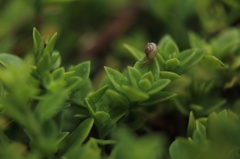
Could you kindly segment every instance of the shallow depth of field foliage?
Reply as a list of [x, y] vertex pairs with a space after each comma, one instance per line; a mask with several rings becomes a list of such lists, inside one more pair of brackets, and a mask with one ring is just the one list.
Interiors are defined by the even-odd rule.
[[[240, 0], [114, 0], [0, 0], [0, 159], [7, 159], [183, 159], [240, 159], [240, 154], [240, 57]], [[156, 56], [146, 64], [142, 64], [146, 59], [144, 48], [148, 42], [155, 42], [158, 50]]]

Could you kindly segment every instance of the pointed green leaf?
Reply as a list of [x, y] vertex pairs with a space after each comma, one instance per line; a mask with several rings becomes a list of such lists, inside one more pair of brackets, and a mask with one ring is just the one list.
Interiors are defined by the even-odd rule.
[[88, 96], [89, 99], [92, 104], [96, 104], [101, 98], [104, 94], [108, 88], [108, 85], [106, 85], [102, 87], [93, 93]]
[[97, 123], [100, 127], [102, 127], [107, 123], [105, 122], [109, 121], [110, 117], [111, 116], [107, 113], [103, 111], [97, 111], [94, 115], [95, 118]]
[[68, 88], [70, 90], [74, 90], [75, 88], [79, 88], [80, 87], [84, 84], [86, 83], [84, 81], [81, 77], [73, 76], [66, 79], [67, 84], [66, 82], [66, 88]]
[[113, 85], [118, 91], [122, 92], [122, 90], [121, 86], [127, 84], [128, 84], [128, 80], [127, 79], [123, 74], [118, 71], [108, 67], [105, 67], [105, 70], [110, 80]]
[[158, 52], [156, 56], [156, 58], [161, 70], [165, 70], [166, 66], [166, 63], [164, 59], [161, 54], [161, 53]]
[[69, 132], [62, 132], [58, 135], [56, 143], [58, 146], [65, 138], [65, 137], [69, 135]]
[[129, 102], [126, 97], [127, 96], [122, 95], [115, 91], [111, 89], [108, 89], [106, 92], [106, 96], [108, 97], [111, 102], [112, 105], [117, 106], [121, 106], [128, 107], [129, 103]]
[[99, 102], [101, 98], [108, 88], [108, 86], [106, 85], [104, 86], [95, 92], [91, 94], [85, 99], [87, 106], [88, 109], [92, 116], [94, 116], [94, 115], [97, 110], [96, 106], [97, 102]]
[[[144, 74], [149, 72], [150, 70], [154, 77], [154, 80], [158, 80], [159, 76], [160, 69], [156, 58], [155, 58], [153, 59], [144, 65], [142, 63], [138, 62], [135, 63], [134, 68], [138, 69], [141, 74], [144, 75]], [[140, 60], [143, 61], [144, 61], [145, 57]]]
[[33, 46], [34, 52], [37, 56], [41, 56], [44, 49], [44, 40], [41, 35], [37, 30], [35, 27], [33, 30], [33, 42], [34, 48]]
[[[176, 73], [181, 74], [185, 72], [186, 71], [191, 68], [199, 62], [201, 61], [205, 54], [205, 51], [203, 50], [197, 50], [193, 52], [188, 56], [190, 57], [186, 59], [181, 61], [180, 59], [180, 55], [178, 58], [181, 62], [181, 67], [179, 67], [176, 69]], [[179, 54], [182, 55], [182, 53]]]
[[139, 101], [143, 101], [149, 98], [149, 95], [136, 88], [134, 88], [130, 86], [123, 85], [122, 88], [125, 94], [129, 99], [129, 100], [134, 102]]
[[145, 92], [149, 90], [152, 86], [151, 82], [147, 79], [141, 79], [139, 82], [139, 88]]
[[124, 108], [120, 107], [116, 107], [110, 110], [111, 120], [111, 124], [114, 124], [119, 120], [125, 115], [129, 112], [129, 109]]
[[0, 56], [0, 67], [2, 64], [2, 66], [7, 68], [10, 67], [18, 67], [22, 65], [23, 64], [23, 60], [18, 57], [14, 55], [5, 53], [1, 53]]
[[192, 141], [188, 141], [188, 140], [182, 137], [178, 137], [170, 146], [169, 150], [171, 158], [172, 159], [190, 159], [194, 156], [195, 158], [196, 154], [198, 155], [200, 154], [195, 152], [196, 148], [193, 142]]
[[57, 33], [55, 33], [47, 43], [45, 48], [43, 52], [43, 55], [47, 54], [52, 55], [54, 48], [55, 43], [57, 38]]
[[146, 106], [153, 106], [157, 104], [166, 100], [168, 100], [176, 96], [177, 94], [171, 92], [161, 91], [159, 92], [158, 93], [153, 95], [154, 96], [150, 96], [150, 98], [142, 103], [141, 104], [141, 105]]
[[207, 139], [207, 135], [206, 128], [201, 122], [197, 121], [196, 122], [196, 128], [193, 134], [193, 141], [198, 142], [199, 142], [203, 141]]
[[60, 68], [59, 68], [53, 71], [52, 76], [54, 80], [56, 80], [64, 78], [65, 69], [62, 67]]
[[165, 71], [160, 71], [160, 78], [163, 79], [168, 79], [173, 80], [181, 78], [181, 76], [173, 72]]
[[167, 35], [165, 35], [165, 36], [161, 38], [158, 44], [158, 48], [160, 52], [164, 52], [165, 49], [169, 42], [174, 42], [171, 36]]
[[148, 92], [148, 94], [153, 95], [157, 93], [166, 87], [170, 82], [170, 80], [168, 79], [159, 79], [159, 80], [155, 82], [152, 86], [152, 87]]
[[85, 61], [87, 62], [83, 62], [71, 68], [71, 71], [75, 71], [74, 74], [75, 76], [79, 76], [84, 79], [85, 79], [89, 78], [90, 70], [90, 61]]
[[181, 65], [185, 65], [187, 63], [194, 57], [195, 53], [196, 51], [197, 53], [197, 49], [187, 49], [189, 50], [185, 50], [178, 55], [177, 57], [178, 59], [181, 63]]
[[154, 77], [152, 73], [152, 71], [151, 73], [150, 71], [142, 75], [141, 79], [145, 79], [149, 80], [150, 83], [153, 83], [154, 81]]
[[92, 139], [91, 138], [88, 142], [81, 146], [77, 146], [77, 145], [71, 149], [70, 148], [69, 152], [64, 155], [63, 159], [76, 159], [74, 158], [79, 159], [100, 159], [101, 157], [101, 151], [97, 144], [97, 141]]
[[51, 62], [51, 70], [53, 70], [59, 67], [60, 67], [61, 63], [61, 57], [59, 53], [60, 52], [54, 51], [52, 54], [52, 55], [51, 59], [52, 57]]
[[203, 62], [207, 67], [212, 68], [218, 69], [222, 69], [226, 68], [223, 62], [219, 59], [214, 56], [210, 55], [205, 55], [203, 59]]
[[190, 112], [188, 124], [187, 132], [187, 136], [190, 137], [192, 136], [194, 131], [196, 127], [196, 122], [193, 112]]
[[60, 143], [59, 148], [59, 155], [63, 155], [64, 154], [68, 151], [72, 149], [74, 147], [80, 147], [84, 141], [85, 141], [89, 134], [92, 128], [94, 121], [94, 119], [93, 118], [89, 118], [80, 123], [79, 126], [72, 132]]
[[144, 54], [144, 52], [137, 49], [127, 44], [122, 45], [127, 49], [136, 60], [140, 59]]
[[138, 88], [138, 82], [141, 78], [141, 73], [138, 71], [139, 70], [133, 67], [129, 67], [128, 65], [128, 70], [129, 80], [131, 83], [135, 88]]
[[51, 58], [49, 54], [44, 54], [39, 60], [37, 64], [37, 69], [38, 73], [42, 74], [46, 72], [46, 71], [50, 71], [51, 69]]
[[178, 55], [179, 54], [179, 50], [175, 42], [171, 41], [169, 41], [165, 47], [163, 51], [164, 55], [166, 56], [164, 57], [168, 57], [167, 60], [168, 58], [172, 58], [174, 57], [170, 57], [175, 54]]
[[166, 61], [166, 68], [169, 70], [173, 70], [179, 66], [180, 66], [180, 61], [176, 58], [172, 58], [174, 59], [170, 59]]

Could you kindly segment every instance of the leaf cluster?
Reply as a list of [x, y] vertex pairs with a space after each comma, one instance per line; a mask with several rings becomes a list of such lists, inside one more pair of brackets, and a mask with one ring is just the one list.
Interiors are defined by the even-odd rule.
[[[0, 120], [0, 143], [3, 148], [0, 151], [0, 157], [17, 159], [26, 158], [55, 158], [70, 159], [74, 158], [85, 159], [98, 159], [102, 158], [109, 159], [140, 159], [150, 158], [148, 159], [169, 158], [166, 148], [166, 141], [164, 137], [152, 133], [150, 127], [146, 124], [151, 116], [150, 109], [158, 111], [159, 107], [174, 107], [185, 116], [189, 115], [188, 134], [189, 138], [178, 138], [170, 145], [170, 157], [174, 159], [181, 158], [193, 158], [197, 156], [201, 158], [237, 158], [239, 146], [237, 135], [240, 131], [237, 125], [239, 114], [223, 109], [233, 103], [233, 110], [239, 110], [236, 97], [231, 104], [220, 93], [239, 83], [235, 80], [230, 85], [227, 80], [233, 78], [239, 78], [238, 70], [239, 66], [238, 54], [239, 48], [239, 31], [234, 29], [227, 30], [207, 42], [193, 32], [189, 34], [191, 45], [190, 49], [180, 51], [175, 41], [168, 34], [158, 41], [158, 49], [156, 57], [146, 64], [141, 63], [146, 59], [145, 52], [127, 44], [123, 45], [136, 60], [134, 66], [129, 66], [121, 72], [115, 69], [105, 66], [106, 77], [98, 88], [94, 89], [90, 76], [90, 62], [86, 61], [68, 68], [62, 67], [60, 53], [54, 50], [57, 34], [46, 40], [41, 35], [34, 27], [33, 32], [33, 51], [34, 55], [21, 59], [13, 55], [4, 53], [0, 53]], [[20, 138], [14, 138], [14, 129], [18, 129]], [[139, 136], [135, 133], [140, 130], [149, 135]], [[224, 75], [228, 76], [217, 81], [215, 80]], [[230, 52], [234, 59], [228, 59]], [[220, 148], [222, 153], [216, 153]], [[220, 146], [227, 141], [224, 147]], [[15, 123], [16, 127], [10, 128]], [[123, 129], [122, 125], [128, 127]]]

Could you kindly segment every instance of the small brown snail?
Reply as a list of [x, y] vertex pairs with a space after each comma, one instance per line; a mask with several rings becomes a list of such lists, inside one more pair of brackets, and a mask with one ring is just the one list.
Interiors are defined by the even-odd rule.
[[144, 65], [148, 63], [149, 61], [155, 57], [158, 49], [157, 50], [157, 45], [155, 43], [151, 42], [149, 44], [148, 42], [144, 50], [145, 53], [147, 58], [146, 60], [142, 62], [142, 65]]

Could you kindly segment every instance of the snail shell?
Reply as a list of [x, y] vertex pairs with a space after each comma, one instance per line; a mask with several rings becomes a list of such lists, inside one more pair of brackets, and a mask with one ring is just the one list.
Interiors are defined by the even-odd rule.
[[145, 48], [145, 50], [144, 50], [146, 55], [149, 60], [155, 57], [157, 52], [157, 45], [155, 43], [151, 42], [149, 44], [148, 42]]
[[157, 45], [155, 43], [151, 42], [149, 44], [148, 42], [144, 50], [145, 53], [147, 58], [142, 64], [146, 64], [147, 63], [156, 56], [157, 50]]

